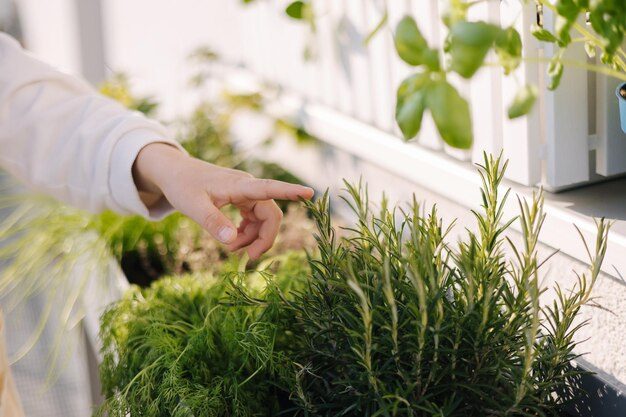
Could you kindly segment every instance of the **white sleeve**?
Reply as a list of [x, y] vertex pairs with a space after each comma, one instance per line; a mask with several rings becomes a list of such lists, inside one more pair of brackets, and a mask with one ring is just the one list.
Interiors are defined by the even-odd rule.
[[149, 210], [141, 201], [132, 176], [132, 166], [139, 151], [148, 144], [154, 142], [165, 142], [181, 148], [163, 126], [123, 107], [118, 103], [99, 94], [83, 81], [60, 72], [34, 58], [24, 51], [15, 40], [7, 35], [0, 33], [0, 166], [34, 190], [48, 194], [70, 204], [94, 212], [110, 209], [125, 214], [133, 213], [153, 218], [160, 218], [172, 208], [164, 201]]

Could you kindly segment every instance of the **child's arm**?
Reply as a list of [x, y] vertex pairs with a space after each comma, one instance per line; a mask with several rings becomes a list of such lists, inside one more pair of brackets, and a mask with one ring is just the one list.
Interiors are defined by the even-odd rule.
[[132, 166], [138, 153], [145, 145], [158, 141], [168, 142], [173, 146], [180, 146], [170, 139], [171, 135], [164, 127], [136, 112], [130, 111], [115, 101], [103, 96], [82, 80], [63, 73], [29, 55], [13, 38], [0, 32], [0, 166], [31, 189], [47, 194], [78, 207], [94, 212], [110, 209], [122, 213], [140, 214], [157, 219], [164, 213], [156, 209], [150, 212], [141, 201], [132, 178]]
[[[109, 209], [122, 213], [140, 214], [153, 219], [161, 217], [175, 207], [202, 225], [218, 239], [229, 244], [233, 249], [250, 245], [248, 249], [251, 257], [257, 257], [271, 246], [278, 229], [281, 215], [272, 198], [310, 198], [312, 189], [269, 181], [252, 179], [247, 173], [217, 167], [188, 157], [163, 126], [123, 107], [118, 103], [97, 93], [84, 81], [60, 72], [30, 56], [8, 35], [0, 33], [0, 165], [32, 189], [46, 193], [70, 204], [96, 212]], [[228, 203], [236, 204], [245, 219], [236, 234], [233, 224], [217, 210]]]

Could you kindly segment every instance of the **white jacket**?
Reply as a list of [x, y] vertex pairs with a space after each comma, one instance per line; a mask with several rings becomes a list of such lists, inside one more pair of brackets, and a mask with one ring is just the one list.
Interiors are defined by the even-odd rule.
[[48, 194], [72, 205], [94, 212], [110, 209], [123, 214], [140, 214], [147, 217], [159, 217], [172, 208], [166, 203], [149, 211], [141, 201], [132, 177], [132, 165], [139, 151], [146, 145], [153, 142], [165, 142], [179, 146], [163, 126], [123, 107], [118, 103], [99, 94], [85, 82], [60, 72], [34, 58], [24, 51], [14, 39], [0, 32], [0, 166], [34, 190]]

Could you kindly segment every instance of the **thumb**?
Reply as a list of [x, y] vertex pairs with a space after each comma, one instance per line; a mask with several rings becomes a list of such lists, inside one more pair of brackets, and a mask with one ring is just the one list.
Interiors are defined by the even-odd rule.
[[201, 224], [214, 238], [223, 243], [226, 244], [233, 242], [237, 236], [237, 230], [231, 221], [214, 205], [211, 204], [207, 206], [203, 221]]

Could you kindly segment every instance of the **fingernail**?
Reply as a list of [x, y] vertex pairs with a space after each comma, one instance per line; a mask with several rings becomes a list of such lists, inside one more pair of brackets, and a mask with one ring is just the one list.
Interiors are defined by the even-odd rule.
[[226, 226], [224, 226], [219, 229], [218, 234], [218, 238], [221, 242], [226, 243], [230, 242], [235, 236], [235, 230], [230, 227]]

